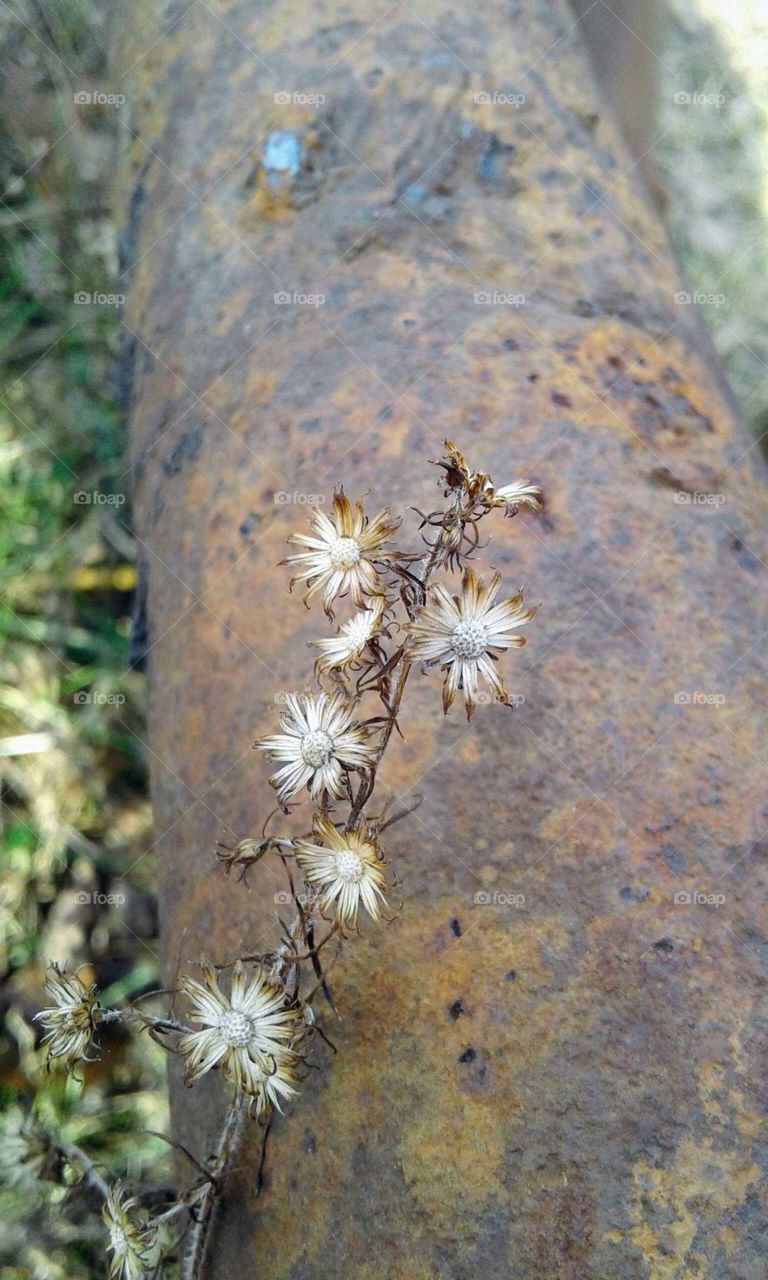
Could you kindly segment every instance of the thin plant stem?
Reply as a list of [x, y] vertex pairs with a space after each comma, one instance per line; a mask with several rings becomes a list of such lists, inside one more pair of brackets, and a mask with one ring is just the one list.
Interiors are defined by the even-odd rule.
[[181, 1271], [181, 1280], [201, 1280], [215, 1214], [223, 1183], [239, 1144], [248, 1105], [246, 1097], [239, 1088], [232, 1098], [223, 1126], [213, 1163], [214, 1173], [211, 1181], [203, 1188], [197, 1209], [197, 1216], [192, 1226], [190, 1240]]
[[80, 1166], [83, 1174], [83, 1181], [92, 1188], [106, 1201], [109, 1191], [108, 1185], [97, 1171], [92, 1161], [81, 1148], [74, 1144], [60, 1144], [60, 1150], [70, 1164]]
[[[396, 725], [398, 714], [412, 666], [409, 654], [410, 643], [406, 641], [401, 656], [398, 677], [393, 696], [388, 704], [388, 716], [382, 732], [382, 737], [373, 763], [358, 791], [345, 826], [346, 831], [352, 830], [356, 825], [375, 787], [377, 771]], [[424, 563], [423, 574], [418, 580], [422, 596], [422, 603], [426, 600], [427, 590], [432, 574], [443, 558], [442, 535], [436, 541]]]

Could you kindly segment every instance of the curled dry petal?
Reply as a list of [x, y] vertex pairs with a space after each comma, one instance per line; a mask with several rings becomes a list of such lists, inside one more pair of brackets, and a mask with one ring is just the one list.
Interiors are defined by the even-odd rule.
[[476, 576], [472, 569], [467, 569], [463, 578], [461, 594], [452, 596], [443, 586], [432, 587], [431, 601], [420, 613], [411, 627], [413, 656], [430, 664], [438, 663], [447, 668], [443, 694], [444, 711], [449, 709], [459, 691], [463, 692], [468, 718], [478, 702], [478, 676], [483, 677], [496, 700], [506, 703], [507, 697], [494, 663], [495, 656], [506, 649], [524, 646], [526, 638], [516, 633], [516, 629], [531, 619], [536, 609], [523, 606], [523, 592], [495, 604], [501, 580], [495, 573], [487, 584]]

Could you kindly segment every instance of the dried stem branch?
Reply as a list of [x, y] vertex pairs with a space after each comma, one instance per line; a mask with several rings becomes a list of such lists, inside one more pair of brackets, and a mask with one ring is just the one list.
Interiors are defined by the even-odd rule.
[[202, 1190], [191, 1230], [189, 1243], [181, 1271], [181, 1280], [201, 1280], [213, 1223], [223, 1184], [238, 1147], [249, 1102], [241, 1090], [237, 1090], [230, 1103], [212, 1163], [212, 1179]]

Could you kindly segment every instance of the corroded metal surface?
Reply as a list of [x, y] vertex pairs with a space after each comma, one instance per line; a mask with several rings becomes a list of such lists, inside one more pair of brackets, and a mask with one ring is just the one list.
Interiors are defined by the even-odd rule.
[[[429, 503], [435, 481], [423, 464], [450, 435], [501, 482], [525, 473], [545, 487], [547, 512], [498, 525], [489, 560], [541, 604], [526, 651], [507, 660], [508, 687], [526, 699], [515, 711], [481, 707], [471, 730], [458, 713], [443, 721], [436, 678], [422, 681], [409, 703], [385, 776], [396, 793], [423, 792], [420, 812], [388, 832], [406, 903], [398, 921], [349, 947], [332, 980], [344, 1018], [291, 1114], [274, 1125], [259, 1201], [247, 1152], [219, 1225], [209, 1273], [273, 1280], [434, 1280], [708, 1280], [764, 1277], [765, 923], [765, 491], [756, 448], [734, 419], [656, 223], [626, 172], [630, 165], [598, 103], [569, 13], [543, 0], [482, 6], [199, 3], [136, 7], [117, 40], [134, 131], [124, 169], [130, 299], [124, 368], [130, 398], [137, 529], [148, 579], [150, 738], [167, 971], [204, 953], [218, 963], [265, 936], [282, 883], [264, 866], [245, 888], [225, 879], [211, 854], [219, 834], [248, 835], [265, 812], [267, 767], [249, 745], [274, 723], [279, 690], [304, 684], [310, 637], [325, 634], [323, 619], [285, 597], [284, 538], [306, 512], [286, 495], [371, 490], [371, 503]], [[186, 1094], [175, 1085], [176, 1130], [202, 1148], [216, 1129], [213, 1080]]]

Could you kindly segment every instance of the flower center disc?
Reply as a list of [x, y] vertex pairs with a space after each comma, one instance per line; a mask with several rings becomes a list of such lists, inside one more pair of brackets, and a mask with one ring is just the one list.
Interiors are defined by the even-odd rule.
[[337, 873], [340, 879], [352, 882], [356, 882], [360, 880], [363, 874], [363, 866], [362, 861], [358, 854], [351, 850], [347, 849], [342, 851], [337, 854], [336, 861]]
[[361, 553], [358, 543], [354, 538], [346, 537], [340, 537], [330, 547], [329, 553], [331, 562], [336, 569], [347, 570], [353, 567], [359, 562]]
[[313, 730], [302, 737], [301, 752], [304, 762], [314, 768], [318, 768], [327, 763], [333, 751], [334, 744], [332, 738], [323, 730]]
[[249, 1044], [252, 1037], [252, 1021], [244, 1013], [234, 1010], [229, 1010], [222, 1017], [219, 1024], [219, 1031], [223, 1039], [232, 1047], [243, 1047]]
[[465, 619], [458, 623], [453, 632], [452, 645], [455, 653], [461, 658], [477, 658], [487, 650], [488, 644], [488, 635], [487, 630], [483, 623], [474, 619]]
[[124, 1255], [128, 1250], [127, 1240], [125, 1234], [121, 1228], [115, 1224], [112, 1224], [109, 1230], [111, 1247], [116, 1254], [120, 1255]]

